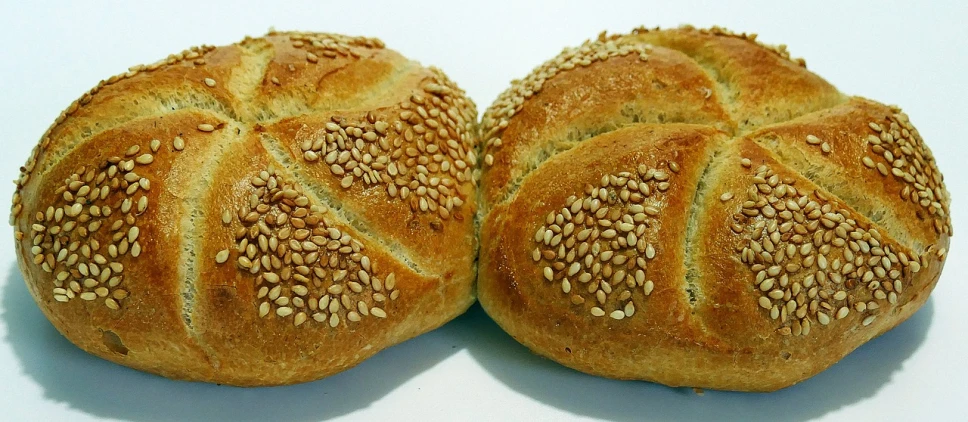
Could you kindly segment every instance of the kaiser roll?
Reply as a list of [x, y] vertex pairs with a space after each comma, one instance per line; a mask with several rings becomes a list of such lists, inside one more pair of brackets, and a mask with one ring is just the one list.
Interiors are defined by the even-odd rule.
[[318, 379], [353, 366], [381, 350], [439, 326], [465, 311], [474, 300], [476, 187], [472, 176], [476, 165], [477, 131], [475, 105], [439, 69], [424, 67], [387, 48], [377, 39], [316, 33], [274, 32], [224, 47], [197, 47], [103, 81], [65, 110], [40, 141], [22, 170], [13, 200], [12, 217], [20, 266], [30, 291], [42, 311], [65, 337], [86, 351], [120, 364], [170, 377], [245, 386], [286, 384]]
[[951, 234], [949, 196], [932, 154], [905, 114], [895, 107], [841, 93], [784, 50], [758, 44], [753, 35], [685, 27], [671, 30], [636, 30], [627, 35], [600, 36], [547, 62], [506, 90], [484, 114], [482, 137], [480, 300], [485, 309], [508, 333], [535, 352], [580, 371], [613, 378], [650, 380], [668, 385], [767, 392], [789, 386], [824, 370], [859, 346], [901, 323], [924, 304], [940, 276]]

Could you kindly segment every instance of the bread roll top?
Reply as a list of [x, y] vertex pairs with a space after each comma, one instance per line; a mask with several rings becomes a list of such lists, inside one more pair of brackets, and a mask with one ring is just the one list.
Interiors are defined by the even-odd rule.
[[476, 196], [477, 129], [475, 105], [440, 71], [406, 59], [374, 39], [310, 33], [273, 33], [225, 47], [198, 47], [103, 82], [65, 110], [45, 135], [22, 170], [12, 212], [22, 269], [33, 296], [58, 329], [83, 349], [129, 366], [175, 377], [242, 385], [282, 384], [311, 380], [346, 369], [384, 348], [434, 328], [462, 312], [473, 302]]
[[755, 43], [755, 36], [687, 27], [671, 30], [637, 30], [627, 35], [601, 36], [548, 61], [523, 80], [517, 81], [484, 113], [480, 300], [490, 315], [517, 339], [539, 353], [579, 370], [608, 377], [651, 380], [671, 385], [763, 391], [785, 387], [820, 372], [863, 343], [899, 324], [923, 304], [940, 276], [950, 237], [949, 195], [929, 149], [901, 110], [840, 93], [784, 50]]

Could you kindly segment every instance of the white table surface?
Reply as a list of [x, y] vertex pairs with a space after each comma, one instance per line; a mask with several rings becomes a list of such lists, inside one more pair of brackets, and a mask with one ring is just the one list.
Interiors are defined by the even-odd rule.
[[[47, 421], [128, 420], [139, 421], [194, 420], [502, 420], [553, 421], [576, 420], [968, 420], [968, 334], [968, 285], [964, 282], [968, 266], [968, 139], [965, 122], [968, 108], [968, 8], [965, 2], [892, 2], [804, 5], [791, 2], [735, 4], [676, 2], [593, 5], [568, 2], [518, 5], [513, 2], [328, 2], [251, 6], [236, 2], [177, 2], [53, 3], [4, 1], [0, 13], [0, 118], [1, 178], [12, 181], [41, 133], [65, 106], [101, 79], [196, 44], [227, 44], [270, 28], [312, 30], [376, 36], [409, 57], [443, 68], [484, 109], [513, 78], [523, 77], [535, 65], [603, 30], [626, 31], [636, 26], [723, 25], [737, 31], [759, 32], [761, 41], [788, 44], [795, 56], [805, 57], [810, 68], [846, 92], [902, 105], [932, 148], [952, 194], [955, 235], [942, 279], [927, 305], [903, 325], [857, 350], [832, 368], [804, 383], [773, 394], [708, 392], [704, 395], [642, 382], [620, 382], [585, 376], [533, 355], [501, 331], [478, 307], [441, 329], [385, 351], [352, 370], [318, 382], [279, 388], [244, 389], [173, 381], [131, 370], [85, 354], [60, 336], [44, 318], [29, 296], [14, 259], [12, 236], [0, 243], [0, 420]], [[2, 183], [0, 198], [11, 198], [14, 184]]]

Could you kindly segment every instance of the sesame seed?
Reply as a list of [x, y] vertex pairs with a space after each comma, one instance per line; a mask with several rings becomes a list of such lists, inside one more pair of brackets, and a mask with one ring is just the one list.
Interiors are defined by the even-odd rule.
[[150, 141], [150, 148], [152, 152], [157, 152], [159, 149], [161, 145], [161, 141], [156, 139], [154, 139]]
[[910, 264], [909, 268], [910, 268], [912, 273], [916, 273], [920, 271], [921, 267], [920, 263], [916, 260], [910, 262]]
[[139, 237], [140, 231], [139, 227], [135, 226], [134, 226], [129, 229], [127, 236], [127, 239], [129, 243], [134, 243], [137, 239]]
[[220, 264], [224, 263], [228, 260], [229, 256], [229, 249], [225, 249], [220, 251], [216, 254], [216, 262]]
[[581, 264], [577, 262], [573, 262], [569, 268], [568, 266], [568, 276], [570, 277], [576, 274], [578, 274], [578, 271], [581, 270]]
[[724, 202], [728, 201], [734, 197], [732, 196], [734, 196], [732, 192], [725, 192], [720, 196], [720, 200]]
[[210, 78], [204, 78], [204, 83], [209, 87], [214, 87], [216, 86], [216, 82], [214, 79]]
[[185, 146], [185, 140], [180, 137], [175, 136], [173, 143], [173, 147], [176, 151], [180, 151], [184, 150]]
[[199, 124], [197, 127], [198, 130], [204, 132], [211, 132], [215, 130], [215, 128], [212, 124], [202, 123], [204, 124]]
[[849, 313], [849, 308], [847, 307], [842, 307], [837, 311], [836, 316], [837, 319], [842, 319], [846, 317]]
[[308, 294], [309, 292], [308, 288], [306, 286], [300, 285], [294, 285], [292, 288], [293, 293], [294, 293], [300, 296], [304, 296]]

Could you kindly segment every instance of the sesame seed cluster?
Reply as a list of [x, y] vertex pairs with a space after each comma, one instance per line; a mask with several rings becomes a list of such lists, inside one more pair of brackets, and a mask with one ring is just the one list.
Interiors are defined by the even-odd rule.
[[454, 211], [465, 203], [468, 194], [462, 187], [475, 182], [473, 172], [477, 165], [475, 127], [476, 111], [473, 104], [465, 99], [463, 93], [437, 69], [433, 69], [434, 77], [424, 82], [421, 87], [422, 93], [415, 93], [398, 105], [398, 112], [383, 110], [367, 112], [357, 120], [335, 115], [315, 137], [305, 139], [300, 146], [305, 161], [328, 165], [332, 174], [340, 179], [341, 188], [349, 189], [360, 180], [365, 186], [384, 185], [389, 196], [407, 202], [414, 212], [434, 213], [444, 220], [454, 217], [461, 218]]
[[[306, 50], [306, 60], [311, 63], [318, 63], [321, 58], [331, 59], [339, 57], [350, 57], [359, 58], [360, 54], [352, 47], [358, 47], [368, 49], [381, 49], [385, 47], [384, 43], [380, 40], [375, 38], [344, 36], [346, 35], [323, 33], [286, 32], [294, 48]], [[271, 32], [267, 35], [280, 35], [276, 32]]]
[[235, 227], [236, 248], [219, 251], [214, 258], [219, 265], [233, 259], [240, 270], [255, 275], [259, 316], [265, 318], [272, 314], [281, 318], [292, 318], [293, 325], [300, 326], [310, 318], [335, 329], [342, 321], [359, 322], [365, 317], [387, 318], [386, 305], [399, 297], [394, 272], [380, 277], [375, 262], [365, 254], [363, 243], [336, 227], [324, 205], [312, 204], [299, 185], [288, 181], [271, 167], [249, 178], [252, 192], [246, 205], [233, 212], [225, 210], [222, 216], [222, 224]]
[[[927, 256], [909, 256], [888, 244], [877, 230], [858, 222], [853, 212], [830, 200], [824, 192], [798, 189], [793, 178], [782, 178], [765, 164], [751, 172], [751, 184], [744, 196], [732, 202], [741, 203], [740, 210], [732, 215], [731, 230], [742, 238], [738, 251], [741, 259], [755, 275], [753, 279], [759, 306], [768, 312], [770, 318], [779, 322], [777, 333], [783, 335], [806, 336], [814, 324], [827, 325], [847, 317], [853, 312], [860, 313], [862, 326], [870, 325], [880, 313], [883, 306], [896, 304], [905, 284], [927, 263]], [[753, 167], [749, 158], [740, 162], [745, 169]], [[725, 202], [733, 198], [733, 194], [725, 194], [719, 198]]]
[[482, 121], [482, 139], [484, 139], [484, 147], [487, 151], [484, 157], [484, 166], [492, 166], [494, 160], [493, 153], [502, 146], [501, 136], [508, 125], [511, 118], [522, 108], [525, 101], [540, 92], [545, 82], [562, 72], [579, 67], [584, 67], [616, 57], [621, 57], [636, 53], [643, 61], [647, 60], [650, 46], [639, 44], [622, 44], [619, 38], [608, 37], [603, 32], [595, 41], [589, 40], [576, 48], [566, 48], [559, 55], [536, 68], [524, 79], [513, 81], [510, 87], [499, 96], [485, 112]]
[[924, 143], [918, 131], [911, 124], [907, 115], [896, 108], [892, 108], [894, 112], [886, 122], [869, 122], [869, 127], [873, 134], [867, 136], [866, 140], [872, 155], [863, 157], [862, 162], [867, 168], [876, 169], [883, 177], [892, 177], [903, 182], [904, 186], [899, 193], [901, 198], [920, 205], [933, 218], [935, 231], [939, 234], [952, 235], [949, 205], [950, 198], [943, 181], [943, 176], [937, 168], [931, 151]]
[[[100, 301], [111, 310], [118, 310], [130, 293], [123, 287], [125, 263], [145, 252], [140, 240], [141, 228], [138, 224], [138, 217], [145, 213], [149, 207], [148, 192], [151, 187], [150, 180], [138, 174], [138, 169], [151, 165], [163, 142], [154, 138], [148, 143], [148, 151], [143, 151], [140, 144], [131, 145], [121, 156], [114, 156], [97, 166], [83, 166], [76, 168], [55, 192], [57, 201], [35, 215], [29, 233], [33, 245], [30, 251], [33, 257], [33, 263], [54, 276], [52, 291], [54, 299], [59, 302], [68, 302], [76, 298], [86, 301]], [[176, 137], [172, 144], [173, 151], [184, 149], [184, 140]]]
[[545, 280], [559, 286], [561, 293], [570, 297], [571, 303], [597, 317], [606, 316], [618, 320], [634, 316], [637, 301], [640, 305], [654, 290], [654, 282], [647, 277], [648, 264], [659, 252], [649, 239], [652, 230], [650, 224], [660, 212], [662, 197], [669, 187], [672, 176], [679, 171], [678, 163], [666, 162], [669, 171], [640, 165], [635, 172], [624, 172], [603, 176], [597, 185], [586, 184], [583, 197], [570, 196], [560, 210], [550, 212], [535, 233], [532, 258], [541, 268]]

